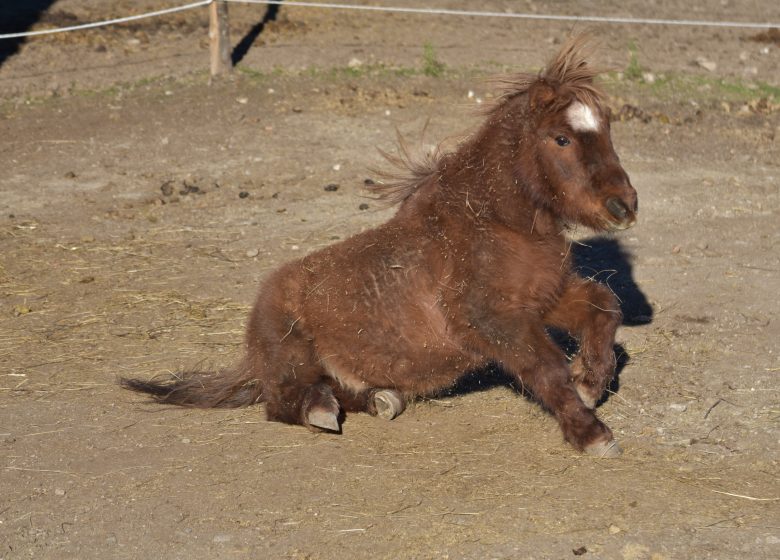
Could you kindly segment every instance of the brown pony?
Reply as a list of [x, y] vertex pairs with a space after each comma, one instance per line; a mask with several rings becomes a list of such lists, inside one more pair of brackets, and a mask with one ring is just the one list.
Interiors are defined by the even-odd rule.
[[[246, 355], [238, 367], [220, 373], [188, 372], [162, 383], [122, 378], [124, 387], [151, 394], [159, 402], [195, 407], [237, 407], [264, 401], [268, 420], [304, 425], [314, 430], [339, 432], [344, 411], [361, 411], [391, 419], [403, 410], [405, 399], [431, 393], [453, 385], [465, 373], [495, 363], [538, 398], [557, 418], [566, 440], [579, 450], [605, 457], [621, 453], [609, 429], [592, 411], [615, 372], [614, 337], [622, 318], [617, 300], [607, 287], [578, 276], [572, 269], [566, 225], [581, 224], [598, 231], [625, 229], [634, 224], [638, 198], [612, 147], [608, 112], [603, 94], [593, 81], [597, 73], [585, 60], [583, 38], [570, 39], [540, 75], [522, 74], [506, 79], [503, 94], [487, 114], [485, 124], [454, 151], [433, 156], [423, 164], [409, 163], [406, 178], [386, 181], [375, 189], [401, 204], [395, 216], [385, 224], [281, 267], [266, 279], [250, 317], [246, 335]], [[579, 340], [579, 352], [570, 366], [562, 350], [547, 336], [547, 327], [565, 330]]]

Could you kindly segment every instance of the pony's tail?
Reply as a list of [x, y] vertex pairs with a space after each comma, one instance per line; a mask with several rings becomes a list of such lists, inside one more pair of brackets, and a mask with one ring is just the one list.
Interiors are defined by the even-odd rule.
[[234, 408], [251, 405], [262, 401], [262, 389], [258, 379], [249, 377], [246, 367], [216, 372], [205, 372], [195, 371], [176, 374], [168, 380], [161, 381], [127, 378], [121, 377], [118, 382], [123, 388], [151, 395], [155, 402], [195, 408]]

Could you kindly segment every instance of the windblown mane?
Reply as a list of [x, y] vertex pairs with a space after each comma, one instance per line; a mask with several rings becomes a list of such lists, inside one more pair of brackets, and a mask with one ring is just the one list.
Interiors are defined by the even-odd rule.
[[429, 150], [423, 150], [421, 154], [413, 154], [404, 138], [399, 133], [397, 139], [397, 149], [394, 154], [381, 149], [377, 150], [393, 169], [373, 170], [380, 180], [375, 183], [366, 185], [367, 190], [376, 196], [378, 200], [385, 201], [388, 206], [399, 204], [408, 198], [421, 186], [427, 181], [432, 180], [438, 173], [440, 160], [444, 157], [439, 144]]
[[[585, 104], [600, 109], [605, 104], [606, 94], [594, 83], [594, 78], [602, 73], [603, 69], [591, 66], [587, 60], [594, 50], [591, 39], [586, 33], [569, 38], [554, 58], [538, 73], [520, 73], [499, 77], [493, 80], [499, 87], [499, 94], [495, 103], [485, 108], [484, 113], [489, 116], [498, 112], [511, 98], [527, 93], [536, 82], [544, 82]], [[413, 154], [399, 133], [396, 153], [390, 153], [380, 149], [380, 153], [391, 166], [391, 170], [375, 171], [380, 181], [365, 187], [380, 200], [385, 201], [391, 206], [403, 202], [427, 181], [431, 180], [438, 174], [441, 160], [448, 155], [441, 150], [440, 145], [420, 155]]]
[[595, 50], [591, 37], [585, 33], [568, 38], [556, 56], [548, 62], [547, 66], [537, 74], [529, 73], [521, 73], [500, 77], [495, 81], [499, 84], [500, 91], [497, 103], [488, 112], [496, 109], [509, 99], [528, 92], [532, 85], [538, 81], [545, 82], [556, 88], [563, 88], [577, 100], [587, 105], [597, 108], [601, 108], [605, 102], [606, 95], [594, 82], [595, 78], [605, 70], [592, 66], [587, 61]]

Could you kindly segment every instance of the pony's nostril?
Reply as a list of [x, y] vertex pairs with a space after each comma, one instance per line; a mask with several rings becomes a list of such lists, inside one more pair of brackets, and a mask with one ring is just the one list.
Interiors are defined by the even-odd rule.
[[610, 214], [619, 220], [625, 220], [628, 215], [629, 211], [625, 204], [618, 198], [613, 197], [606, 200], [606, 207]]

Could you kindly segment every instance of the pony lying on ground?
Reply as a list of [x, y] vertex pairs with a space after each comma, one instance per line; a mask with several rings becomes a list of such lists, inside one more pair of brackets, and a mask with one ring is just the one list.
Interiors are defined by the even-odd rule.
[[[620, 452], [610, 430], [592, 411], [615, 372], [614, 337], [622, 318], [617, 299], [606, 286], [579, 277], [572, 268], [566, 226], [580, 224], [598, 231], [628, 229], [636, 220], [637, 196], [612, 147], [608, 111], [602, 91], [593, 83], [597, 73], [585, 60], [583, 38], [570, 39], [540, 75], [520, 74], [507, 79], [501, 98], [491, 107], [481, 128], [452, 152], [436, 154], [423, 164], [408, 162], [407, 177], [375, 186], [379, 193], [401, 204], [389, 222], [283, 266], [265, 280], [247, 325], [245, 358], [236, 368], [222, 372], [185, 372], [166, 382], [121, 379], [123, 387], [153, 395], [158, 402], [194, 407], [235, 407], [264, 402], [268, 420], [304, 425], [313, 430], [339, 432], [344, 412], [361, 411], [391, 419], [402, 411], [406, 399], [439, 391], [454, 384], [466, 373], [494, 363], [529, 391], [556, 416], [566, 440], [579, 450], [600, 456], [617, 456]], [[549, 327], [566, 331], [579, 340], [579, 351], [570, 366], [563, 352], [546, 333]]]

